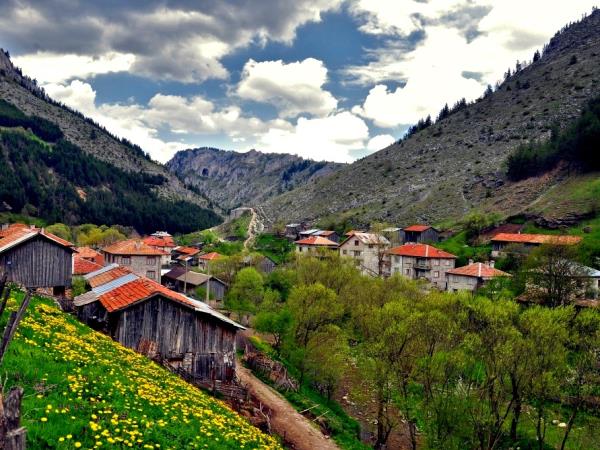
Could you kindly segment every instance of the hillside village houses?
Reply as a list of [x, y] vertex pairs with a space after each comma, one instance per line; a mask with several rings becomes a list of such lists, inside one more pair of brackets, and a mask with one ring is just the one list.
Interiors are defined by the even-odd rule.
[[439, 241], [439, 231], [433, 227], [429, 225], [416, 224], [400, 229], [400, 243], [435, 243]]
[[295, 241], [297, 253], [313, 253], [324, 250], [335, 251], [337, 252], [339, 244], [324, 237], [316, 236], [311, 236], [306, 238]]
[[197, 380], [229, 382], [235, 378], [236, 332], [243, 327], [205, 304], [180, 293], [175, 292], [150, 279], [135, 273], [131, 268], [110, 264], [105, 267], [89, 274], [84, 277], [92, 290], [76, 297], [73, 302], [79, 319], [93, 327], [106, 333], [116, 341], [144, 355], [184, 371]]
[[510, 277], [511, 275], [494, 267], [494, 260], [487, 263], [478, 262], [474, 264], [471, 260], [467, 266], [451, 269], [446, 272], [447, 280], [447, 289], [449, 292], [468, 291], [474, 292], [483, 287], [486, 283], [495, 278], [500, 277]]
[[397, 273], [411, 279], [425, 279], [438, 288], [445, 291], [447, 287], [446, 271], [447, 272], [455, 267], [456, 256], [432, 246], [428, 244], [414, 243], [408, 243], [401, 246], [390, 249], [388, 253], [390, 260], [390, 274], [396, 274]]
[[164, 267], [170, 264], [171, 258], [171, 254], [173, 250], [177, 247], [171, 235], [151, 235], [142, 239], [143, 243], [150, 246], [155, 248], [164, 252], [164, 254], [161, 258], [161, 262]]
[[188, 267], [198, 266], [199, 260], [198, 258], [201, 252], [199, 248], [183, 246], [178, 246], [173, 249], [172, 254], [174, 260]]
[[[197, 289], [201, 288], [209, 291], [208, 303], [212, 306], [216, 306], [216, 302], [223, 302], [227, 289], [227, 284], [215, 277], [210, 275], [186, 269], [180, 266], [176, 266], [162, 276], [162, 284], [169, 288], [196, 298]], [[203, 301], [207, 298], [203, 296], [198, 298]]]
[[389, 240], [383, 236], [375, 233], [369, 233], [353, 231], [347, 234], [347, 238], [339, 245], [340, 256], [353, 258], [363, 274], [375, 276], [383, 276], [388, 270], [388, 264], [386, 255], [386, 251], [390, 246]]
[[491, 238], [492, 247], [492, 257], [496, 257], [501, 256], [510, 251], [511, 247], [516, 248], [522, 248], [526, 251], [544, 244], [559, 245], [576, 245], [581, 241], [581, 237], [577, 236], [559, 235], [532, 234], [510, 233], [500, 233]]
[[215, 261], [221, 258], [223, 256], [222, 255], [216, 252], [211, 252], [209, 253], [203, 254], [198, 257], [198, 266], [201, 270], [208, 271], [210, 270], [210, 264]]
[[138, 239], [129, 239], [123, 241], [117, 242], [102, 249], [106, 264], [111, 264], [116, 263], [123, 266], [128, 267], [135, 273], [160, 283], [161, 270], [163, 258], [166, 252], [149, 245]]

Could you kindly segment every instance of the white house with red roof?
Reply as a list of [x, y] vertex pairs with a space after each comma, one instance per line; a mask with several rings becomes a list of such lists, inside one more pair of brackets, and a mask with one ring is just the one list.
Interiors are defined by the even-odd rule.
[[338, 247], [338, 243], [331, 240], [325, 237], [319, 236], [310, 236], [305, 238], [295, 241], [296, 248], [296, 252], [300, 254], [307, 254], [314, 253], [320, 250], [333, 250], [337, 251]]
[[451, 292], [466, 291], [474, 292], [482, 287], [491, 280], [498, 277], [510, 277], [511, 275], [494, 267], [494, 261], [486, 263], [478, 262], [461, 267], [452, 269], [446, 272], [447, 280], [447, 290]]
[[409, 243], [390, 249], [388, 253], [390, 260], [390, 274], [400, 274], [411, 279], [425, 279], [438, 288], [444, 290], [446, 289], [446, 273], [455, 267], [456, 256], [452, 254], [439, 249], [428, 244], [416, 243]]

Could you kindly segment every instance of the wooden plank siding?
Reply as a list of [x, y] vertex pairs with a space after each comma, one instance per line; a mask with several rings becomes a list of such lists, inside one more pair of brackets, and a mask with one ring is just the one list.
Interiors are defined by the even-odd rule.
[[[223, 381], [230, 381], [235, 375], [235, 343], [236, 329], [201, 313], [192, 310], [175, 302], [157, 296], [146, 301], [140, 302], [120, 311], [109, 314], [108, 331], [112, 338], [127, 347], [144, 353], [153, 352], [150, 356], [164, 360], [189, 372], [193, 377], [206, 380], [214, 378]], [[90, 307], [87, 311], [92, 312]]]
[[9, 280], [23, 285], [29, 288], [67, 287], [71, 286], [72, 272], [72, 251], [68, 248], [59, 245], [43, 237], [38, 235], [0, 254], [0, 272], [7, 272]]

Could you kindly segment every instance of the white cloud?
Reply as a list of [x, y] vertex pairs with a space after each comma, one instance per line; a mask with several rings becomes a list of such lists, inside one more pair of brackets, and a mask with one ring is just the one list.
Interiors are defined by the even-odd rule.
[[394, 137], [388, 134], [383, 134], [381, 135], [377, 135], [370, 139], [366, 147], [370, 152], [374, 152], [385, 148], [394, 143], [396, 140]]
[[242, 98], [259, 102], [274, 104], [280, 111], [281, 117], [294, 117], [302, 113], [306, 113], [321, 116], [327, 115], [337, 107], [337, 101], [331, 93], [322, 89], [323, 85], [327, 82], [327, 69], [322, 61], [312, 58], [307, 59], [286, 64], [282, 60], [258, 62], [251, 59], [244, 66], [240, 82], [237, 88], [237, 94]]
[[299, 118], [293, 129], [273, 127], [258, 139], [258, 148], [262, 151], [280, 153], [291, 153], [317, 160], [328, 160], [342, 162], [350, 162], [354, 159], [349, 154], [349, 150], [360, 150], [365, 148], [365, 143], [369, 137], [369, 129], [364, 121], [348, 111], [344, 111], [322, 118], [307, 119], [303, 117]]
[[15, 57], [13, 57], [15, 64], [19, 67], [29, 76], [45, 83], [61, 83], [69, 80], [72, 78], [87, 78], [92, 75], [114, 72], [126, 71], [130, 69], [135, 60], [135, 56], [131, 54], [124, 54], [111, 52], [97, 57], [76, 55], [72, 54], [60, 55], [48, 52], [39, 52]]

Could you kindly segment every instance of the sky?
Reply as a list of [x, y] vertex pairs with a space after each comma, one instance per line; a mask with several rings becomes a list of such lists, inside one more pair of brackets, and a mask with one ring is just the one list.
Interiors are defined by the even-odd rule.
[[563, 26], [589, 12], [600, 0], [138, 0], [0, 0], [0, 47], [9, 51], [15, 64], [35, 80], [53, 97], [92, 118], [114, 133], [143, 147], [156, 161], [167, 162], [177, 150], [206, 146], [239, 151], [254, 149], [266, 152], [291, 153], [312, 159], [351, 162], [383, 148], [403, 136], [408, 126], [431, 113], [434, 118], [445, 103], [452, 104], [463, 97], [470, 101], [482, 95], [488, 84], [495, 84], [516, 61], [527, 61]]

